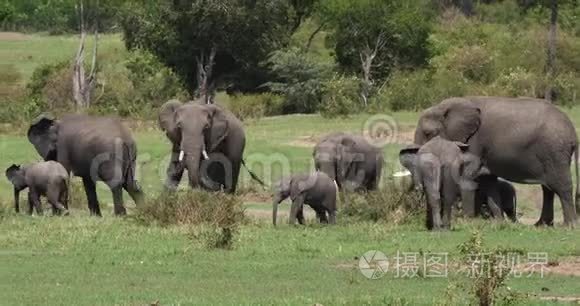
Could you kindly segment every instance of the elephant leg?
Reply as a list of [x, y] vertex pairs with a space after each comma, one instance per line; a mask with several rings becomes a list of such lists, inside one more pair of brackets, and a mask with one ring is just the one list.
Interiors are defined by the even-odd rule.
[[325, 209], [319, 208], [315, 210], [317, 217], [320, 223], [327, 224], [328, 222], [328, 220]]
[[501, 199], [500, 194], [497, 188], [493, 187], [494, 188], [490, 188], [486, 191], [488, 192], [487, 197], [487, 201], [489, 209], [493, 218], [497, 220], [502, 220], [504, 219], [503, 212], [501, 208], [502, 202], [501, 204]]
[[34, 202], [31, 197], [33, 196], [29, 190], [27, 198], [28, 206], [27, 214], [30, 216], [32, 216], [34, 207]]
[[553, 204], [554, 198], [554, 192], [547, 187], [542, 184], [543, 197], [543, 201], [541, 214], [540, 219], [536, 222], [535, 226], [553, 226], [554, 212]]
[[305, 223], [304, 210], [302, 205], [302, 208], [300, 208], [297, 214], [297, 219], [299, 223], [299, 224], [304, 225]]
[[500, 193], [501, 201], [501, 209], [512, 222], [517, 222], [517, 215], [516, 208], [517, 202], [515, 190], [510, 188], [511, 189], [507, 189]]
[[574, 227], [577, 221], [577, 215], [575, 205], [573, 198], [573, 186], [570, 177], [566, 179], [561, 179], [558, 184], [554, 184], [555, 186], [550, 185], [551, 190], [560, 198], [562, 208], [564, 224], [571, 227]]
[[328, 212], [329, 224], [336, 224], [336, 211], [334, 210], [332, 210]]
[[88, 203], [89, 210], [91, 216], [96, 216], [101, 217], [102, 215], [100, 209], [99, 203], [97, 198], [95, 182], [89, 177], [85, 177], [82, 179]]
[[29, 190], [29, 203], [30, 208], [29, 210], [31, 216], [32, 212], [32, 207], [34, 207], [38, 216], [40, 216], [43, 215], [43, 211], [41, 203], [39, 194], [35, 191], [33, 190]]
[[[229, 189], [227, 186], [226, 188], [226, 192], [230, 193], [234, 193], [236, 191], [238, 182], [241, 165], [241, 162], [232, 162], [231, 165], [231, 179], [229, 179], [226, 175], [226, 183], [230, 184]], [[228, 174], [227, 170], [225, 174]]]
[[112, 188], [111, 189], [113, 195], [114, 207], [114, 214], [117, 216], [122, 216], [126, 215], [126, 210], [123, 204], [123, 189], [121, 186], [117, 186]]
[[172, 152], [171, 159], [166, 172], [167, 176], [165, 186], [167, 189], [174, 190], [178, 187], [183, 175], [185, 168], [184, 164], [179, 159], [180, 151]]
[[139, 185], [136, 181], [131, 181], [133, 182], [125, 182], [125, 184], [123, 184], [123, 189], [125, 189], [133, 200], [137, 206], [139, 206], [143, 203], [144, 199], [143, 200], [144, 196], [143, 193]]
[[48, 190], [47, 194], [47, 198], [52, 207], [53, 216], [54, 215], [62, 215], [62, 213], [67, 214], [67, 210], [64, 206], [60, 201], [61, 200], [60, 189], [55, 187], [53, 187]]
[[[298, 198], [293, 199], [290, 212], [289, 220], [289, 224], [294, 225], [296, 222], [296, 218], [299, 217], [299, 213], [301, 215], [302, 223], [300, 224], [303, 224], [303, 200], [301, 196], [297, 197]], [[300, 217], [299, 220], [300, 222]]]

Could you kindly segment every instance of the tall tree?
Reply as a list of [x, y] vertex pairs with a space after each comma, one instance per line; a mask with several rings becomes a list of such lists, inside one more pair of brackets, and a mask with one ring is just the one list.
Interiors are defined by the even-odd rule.
[[333, 43], [338, 63], [344, 70], [359, 74], [362, 80], [361, 97], [366, 104], [370, 96], [375, 83], [386, 79], [394, 67], [415, 67], [425, 65], [429, 57], [428, 38], [431, 27], [429, 17], [424, 10], [425, 7], [421, 1], [395, 0], [391, 1], [373, 0], [325, 0], [322, 9], [326, 19], [330, 20], [334, 29], [334, 33], [330, 38]]
[[[73, 82], [73, 97], [75, 101], [77, 110], [87, 109], [91, 103], [92, 93], [97, 81], [96, 77], [97, 71], [98, 34], [98, 27], [95, 22], [94, 29], [95, 37], [93, 53], [90, 72], [86, 75], [84, 66], [85, 50], [85, 45], [87, 33], [87, 28], [85, 16], [85, 12], [83, 0], [80, 0], [78, 5], [79, 23], [80, 39], [79, 48], [76, 55], [73, 67], [72, 84]], [[98, 9], [99, 0], [96, 0], [96, 9]]]
[[548, 79], [550, 80], [550, 84], [546, 91], [545, 98], [550, 101], [552, 101], [554, 97], [554, 92], [552, 84], [557, 72], [556, 71], [556, 48], [557, 38], [558, 16], [558, 0], [550, 0], [550, 22], [548, 38], [547, 55], [547, 60], [546, 67]]
[[149, 2], [139, 6], [131, 5], [124, 10], [122, 21], [125, 42], [128, 48], [143, 48], [149, 50], [175, 71], [182, 78], [193, 97], [202, 97], [211, 102], [212, 94], [218, 86], [231, 86], [240, 90], [252, 90], [267, 81], [267, 71], [261, 64], [271, 52], [287, 45], [294, 25], [292, 18], [293, 9], [287, 0], [174, 0]]

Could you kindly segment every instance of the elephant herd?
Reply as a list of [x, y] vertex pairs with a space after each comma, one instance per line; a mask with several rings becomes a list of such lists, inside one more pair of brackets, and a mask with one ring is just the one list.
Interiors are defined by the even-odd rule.
[[[428, 229], [445, 229], [450, 227], [453, 206], [460, 200], [464, 214], [469, 217], [477, 215], [485, 201], [492, 216], [502, 219], [504, 214], [516, 221], [516, 193], [510, 182], [541, 185], [543, 193], [542, 213], [537, 225], [554, 225], [554, 194], [561, 199], [565, 225], [572, 226], [576, 223], [579, 193], [577, 180], [575, 198], [570, 166], [573, 155], [577, 174], [578, 141], [574, 126], [566, 115], [547, 101], [532, 98], [464, 97], [447, 99], [423, 112], [418, 122], [413, 144], [400, 150], [399, 161], [412, 175], [414, 187], [425, 194]], [[20, 190], [29, 187], [29, 214], [35, 208], [41, 212], [39, 196], [47, 196], [55, 214], [68, 214], [68, 178], [71, 173], [82, 179], [91, 215], [102, 216], [94, 185], [101, 180], [112, 190], [115, 215], [124, 215], [123, 189], [139, 206], [143, 200], [143, 193], [135, 177], [137, 148], [130, 131], [117, 118], [82, 115], [68, 115], [58, 119], [42, 115], [33, 121], [27, 133], [28, 139], [45, 162], [25, 166], [13, 165], [6, 170], [6, 176], [14, 186], [15, 208], [19, 212], [18, 198]], [[159, 125], [171, 143], [171, 159], [168, 166], [165, 188], [176, 189], [186, 169], [190, 187], [235, 193], [241, 167], [244, 166], [245, 133], [241, 121], [230, 112], [218, 106], [193, 102], [183, 103], [173, 100], [164, 104], [159, 111]], [[367, 191], [378, 189], [384, 162], [382, 150], [372, 145], [361, 136], [336, 131], [324, 137], [314, 146], [313, 155], [316, 172], [292, 175], [275, 184], [272, 222], [276, 224], [277, 205], [289, 196], [292, 200], [289, 221], [304, 223], [303, 204], [311, 205], [321, 223], [336, 223], [337, 191]], [[263, 184], [257, 176], [248, 170], [252, 178]]]

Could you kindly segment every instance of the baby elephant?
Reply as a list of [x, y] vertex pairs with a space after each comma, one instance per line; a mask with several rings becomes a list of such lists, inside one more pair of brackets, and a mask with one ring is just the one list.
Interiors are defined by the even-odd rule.
[[486, 203], [491, 217], [498, 218], [503, 218], [504, 214], [512, 221], [517, 223], [516, 209], [517, 211], [517, 201], [516, 192], [514, 186], [509, 182], [491, 175], [483, 175], [476, 179], [479, 185], [477, 190], [475, 203], [480, 215], [482, 215], [483, 209], [483, 204]]
[[304, 224], [303, 204], [308, 204], [316, 213], [317, 217], [321, 223], [327, 223], [336, 224], [336, 205], [338, 188], [335, 181], [330, 178], [329, 176], [322, 172], [318, 171], [310, 174], [298, 174], [282, 180], [276, 184], [274, 195], [273, 208], [273, 224], [276, 225], [277, 209], [279, 204], [290, 196], [292, 203], [289, 220], [289, 224], [295, 224], [296, 218], [300, 224]]
[[69, 176], [66, 170], [60, 163], [53, 161], [47, 161], [25, 166], [13, 165], [6, 170], [6, 176], [10, 182], [14, 185], [15, 209], [18, 214], [19, 210], [19, 193], [24, 189], [29, 188], [28, 197], [29, 206], [28, 213], [31, 216], [35, 206], [38, 215], [42, 214], [42, 209], [40, 200], [40, 196], [46, 196], [53, 209], [53, 213], [59, 215], [63, 213], [68, 216], [68, 182]]
[[428, 230], [450, 228], [452, 208], [464, 191], [470, 190], [475, 193], [475, 179], [481, 171], [481, 162], [476, 158], [469, 158], [472, 156], [465, 153], [469, 146], [463, 143], [450, 141], [437, 136], [419, 148], [417, 145], [400, 150], [399, 156], [401, 164], [412, 173], [415, 186], [422, 188], [427, 200], [427, 226]]

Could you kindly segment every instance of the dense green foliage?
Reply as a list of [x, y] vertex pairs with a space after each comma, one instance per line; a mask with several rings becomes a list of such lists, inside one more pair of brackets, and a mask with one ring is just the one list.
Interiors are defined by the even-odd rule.
[[[200, 84], [200, 65], [204, 67], [211, 66], [212, 72], [209, 82], [216, 86], [232, 83], [230, 90], [253, 89], [267, 81], [267, 71], [260, 64], [270, 53], [287, 45], [291, 33], [290, 16], [292, 9], [287, 0], [261, 0], [257, 1], [231, 0], [208, 1], [194, 0], [185, 1], [159, 1], [146, 6], [128, 5], [124, 11], [122, 22], [126, 45], [130, 49], [140, 47], [150, 51], [157, 56], [180, 76], [191, 93], [197, 91]], [[211, 62], [212, 52], [215, 52], [215, 59]]]
[[[575, 0], [560, 1], [558, 8], [559, 25], [554, 77], [547, 77], [547, 36], [550, 13], [548, 1], [516, 0], [495, 1], [437, 0], [408, 1], [350, 0], [287, 0], [265, 1], [225, 0], [215, 1], [193, 0], [148, 2], [132, 1], [120, 3], [102, 0], [98, 12], [104, 14], [100, 23], [118, 24], [129, 52], [114, 46], [99, 54], [99, 71], [92, 112], [151, 118], [159, 104], [171, 98], [189, 99], [200, 92], [202, 73], [211, 70], [206, 84], [209, 90], [234, 94], [229, 106], [240, 116], [248, 118], [291, 113], [321, 113], [328, 117], [349, 115], [359, 112], [382, 112], [396, 110], [420, 110], [450, 96], [473, 95], [528, 96], [543, 98], [549, 88], [556, 104], [569, 106], [577, 104], [576, 90], [580, 85], [580, 7]], [[0, 118], [3, 122], [21, 121], [40, 111], [69, 111], [71, 106], [70, 63], [76, 47], [72, 37], [65, 45], [68, 51], [47, 50], [46, 55], [37, 52], [38, 45], [21, 43], [21, 57], [9, 54], [7, 63], [0, 72], [1, 105]], [[10, 12], [27, 9], [37, 12], [48, 2], [4, 2], [0, 15], [5, 17]], [[51, 2], [51, 8], [58, 11], [74, 10], [73, 0]], [[93, 19], [94, 2], [86, 1], [87, 12]], [[110, 17], [105, 16], [111, 7], [116, 8]], [[43, 24], [44, 29], [52, 31], [55, 27]], [[366, 69], [363, 64], [365, 59], [372, 59]], [[212, 49], [216, 53], [212, 66], [211, 62]], [[30, 81], [34, 67], [38, 70]], [[5, 52], [12, 52], [8, 43]]]
[[[14, 31], [47, 31], [52, 34], [78, 32], [79, 26], [79, 19], [77, 10], [78, 0], [4, 0], [0, 2], [0, 29]], [[124, 0], [99, 0], [97, 5], [97, 0], [84, 0], [87, 23], [93, 25], [98, 21], [100, 30], [106, 32], [113, 31], [117, 23], [117, 17], [118, 7], [128, 1]]]

